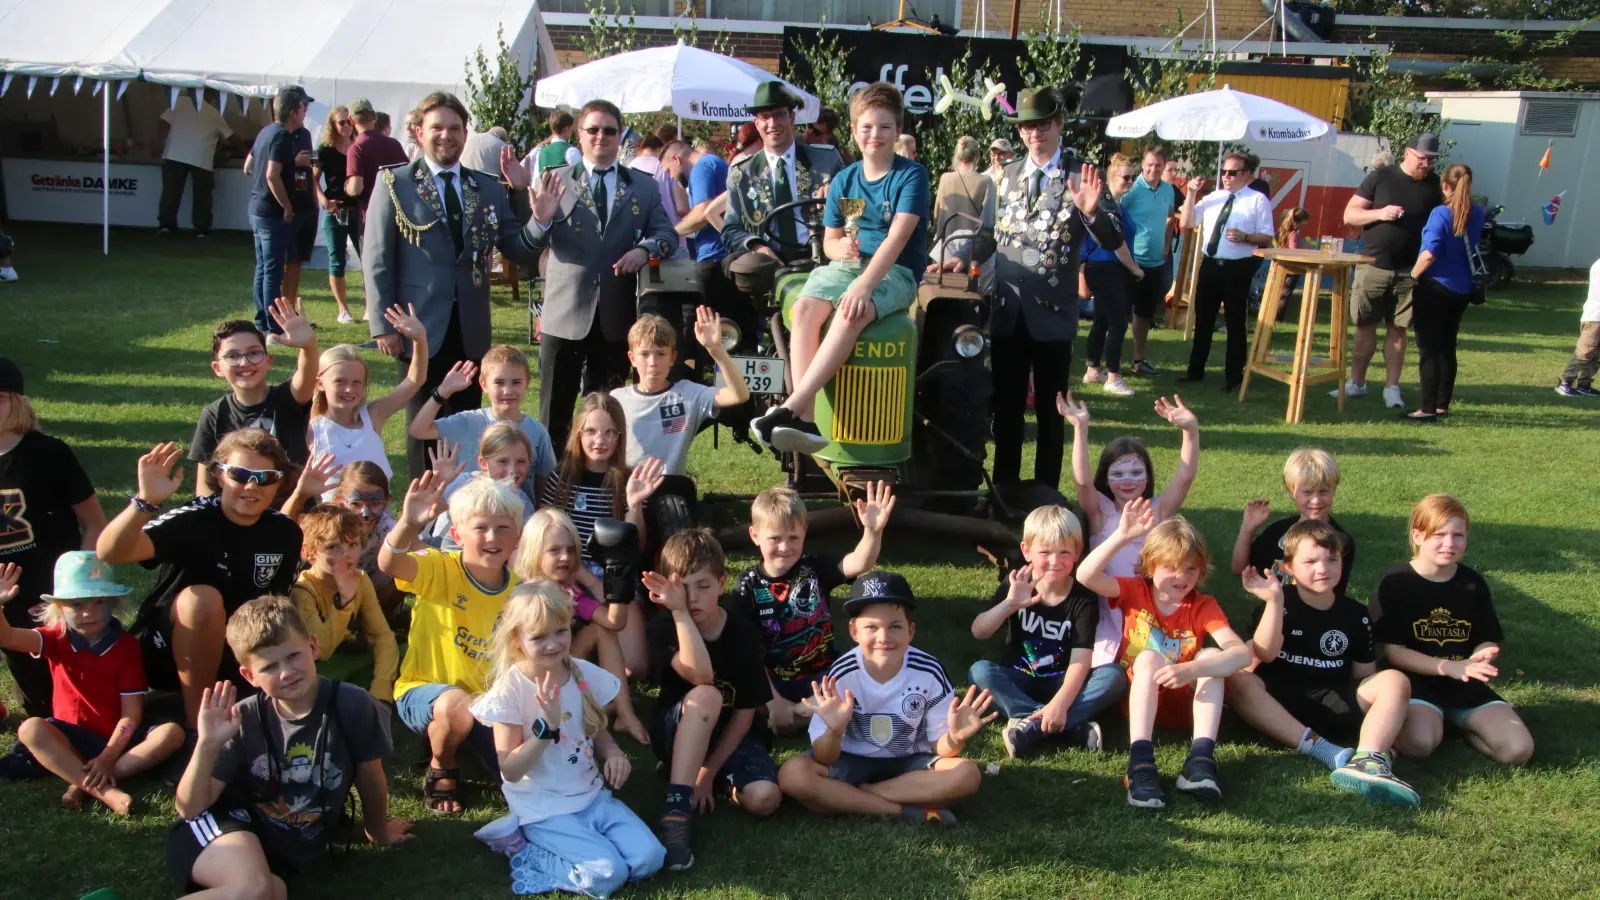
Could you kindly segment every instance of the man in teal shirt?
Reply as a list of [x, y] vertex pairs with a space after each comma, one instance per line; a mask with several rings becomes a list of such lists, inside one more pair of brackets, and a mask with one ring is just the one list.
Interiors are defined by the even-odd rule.
[[1133, 258], [1145, 272], [1145, 277], [1133, 284], [1133, 357], [1129, 370], [1132, 374], [1155, 375], [1160, 373], [1146, 359], [1147, 341], [1151, 323], [1163, 305], [1173, 279], [1173, 265], [1168, 256], [1168, 221], [1181, 202], [1177, 189], [1160, 178], [1167, 158], [1161, 146], [1151, 146], [1143, 155], [1139, 176], [1121, 201], [1130, 225], [1129, 244]]

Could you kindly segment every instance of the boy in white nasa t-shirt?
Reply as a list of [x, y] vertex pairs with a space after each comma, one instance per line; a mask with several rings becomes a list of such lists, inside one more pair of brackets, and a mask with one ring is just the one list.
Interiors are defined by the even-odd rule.
[[934, 657], [909, 646], [916, 630], [911, 618], [916, 602], [907, 580], [897, 573], [877, 569], [858, 578], [844, 607], [856, 648], [839, 658], [804, 703], [813, 711], [810, 727], [812, 749], [785, 762], [778, 776], [783, 792], [814, 811], [841, 814], [901, 816], [911, 821], [956, 824], [948, 805], [977, 793], [981, 778], [977, 765], [960, 756], [968, 740], [999, 715], [987, 712], [992, 701], [988, 692], [970, 688], [964, 697], [956, 696], [943, 667]]

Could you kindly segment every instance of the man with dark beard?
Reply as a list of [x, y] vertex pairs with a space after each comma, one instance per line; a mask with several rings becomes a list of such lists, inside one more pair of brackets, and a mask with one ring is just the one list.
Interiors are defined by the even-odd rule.
[[[535, 232], [522, 227], [498, 179], [460, 165], [468, 118], [464, 105], [450, 93], [436, 92], [425, 97], [417, 108], [422, 152], [414, 162], [380, 169], [367, 212], [362, 252], [370, 330], [382, 352], [397, 359], [402, 379], [410, 363], [405, 339], [393, 330], [383, 312], [392, 306], [415, 315], [427, 328], [430, 355], [427, 379], [408, 406], [407, 423], [429, 398], [438, 399], [442, 416], [481, 406], [481, 390], [476, 383], [446, 399], [434, 393], [443, 377], [461, 360], [478, 361], [491, 346], [488, 266], [494, 249], [527, 266], [536, 265]], [[427, 467], [427, 442], [410, 439], [407, 445], [408, 470], [414, 479]], [[525, 219], [531, 210], [526, 196], [517, 198]], [[515, 165], [508, 150], [505, 161]]]

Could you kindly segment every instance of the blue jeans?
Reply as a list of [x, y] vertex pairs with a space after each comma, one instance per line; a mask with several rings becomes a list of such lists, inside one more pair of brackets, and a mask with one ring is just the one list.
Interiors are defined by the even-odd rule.
[[666, 850], [647, 825], [609, 791], [602, 790], [584, 810], [521, 826], [522, 834], [528, 843], [511, 858], [514, 894], [543, 894], [557, 890], [604, 898], [629, 881], [651, 877], [663, 867]]
[[274, 300], [281, 294], [285, 263], [296, 226], [283, 221], [281, 216], [267, 217], [252, 215], [251, 220], [254, 235], [255, 263], [253, 286], [253, 297], [255, 308], [255, 324], [264, 334], [281, 332], [269, 314]]
[[349, 209], [336, 212], [320, 211], [320, 231], [328, 252], [329, 266], [329, 275], [334, 278], [344, 278], [348, 257], [347, 240], [360, 253], [359, 210]]
[[[981, 660], [970, 666], [969, 677], [971, 684], [988, 691], [1008, 719], [1026, 718], [1043, 707], [1060, 689], [1063, 677], [1031, 677], [1012, 667]], [[1128, 680], [1125, 670], [1118, 663], [1091, 668], [1085, 682], [1069, 709], [1066, 727], [1071, 728], [1090, 720], [1119, 700], [1126, 691]]]

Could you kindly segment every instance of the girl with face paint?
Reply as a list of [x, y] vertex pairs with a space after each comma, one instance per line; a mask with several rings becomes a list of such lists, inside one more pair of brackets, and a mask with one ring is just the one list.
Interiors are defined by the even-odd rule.
[[[1087, 518], [1090, 550], [1115, 534], [1127, 503], [1140, 497], [1150, 501], [1156, 525], [1179, 512], [1198, 472], [1199, 428], [1197, 417], [1177, 395], [1155, 400], [1154, 412], [1182, 431], [1179, 465], [1161, 494], [1154, 494], [1155, 473], [1148, 450], [1140, 439], [1126, 435], [1114, 439], [1103, 448], [1097, 468], [1089, 469], [1089, 410], [1069, 393], [1057, 396], [1057, 409], [1073, 427], [1072, 464], [1079, 505]], [[1092, 666], [1108, 665], [1116, 660], [1122, 639], [1123, 625], [1121, 610], [1111, 609], [1102, 596]], [[1106, 566], [1105, 574], [1111, 577], [1133, 577], [1143, 543], [1142, 536], [1119, 551]]]

